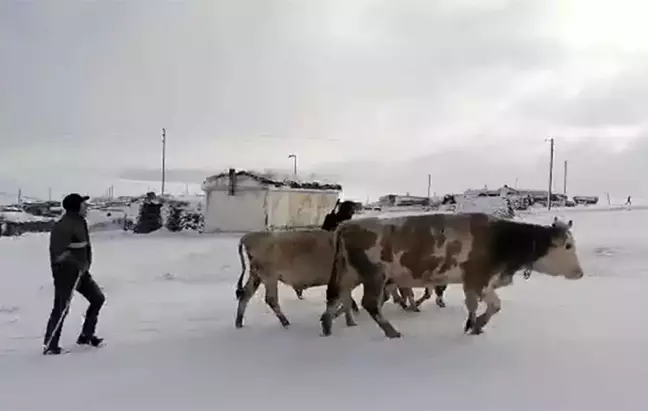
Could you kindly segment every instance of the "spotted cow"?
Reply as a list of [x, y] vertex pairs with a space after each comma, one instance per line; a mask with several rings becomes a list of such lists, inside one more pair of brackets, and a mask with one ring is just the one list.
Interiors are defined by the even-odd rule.
[[[239, 240], [238, 249], [242, 271], [237, 283], [236, 294], [238, 306], [235, 322], [236, 328], [242, 328], [244, 314], [249, 301], [263, 282], [265, 287], [265, 300], [284, 327], [289, 326], [289, 321], [282, 312], [278, 300], [278, 281], [290, 286], [297, 290], [304, 290], [311, 287], [327, 285], [332, 271], [332, 262], [334, 257], [333, 240], [333, 232], [316, 229], [315, 230], [271, 232], [261, 231], [247, 233]], [[350, 310], [359, 311], [349, 292], [348, 298], [336, 316], [344, 311], [348, 326], [356, 325]], [[243, 249], [245, 249], [250, 264], [249, 277], [244, 287], [243, 283], [246, 267]], [[358, 278], [355, 286], [361, 284]]]
[[[468, 315], [464, 330], [473, 334], [480, 334], [493, 315], [500, 311], [501, 303], [496, 291], [498, 287], [511, 284], [514, 273], [521, 269], [528, 269], [554, 276], [562, 276], [569, 279], [578, 279], [584, 277], [571, 231], [572, 221], [566, 224], [555, 219], [551, 225], [541, 225], [503, 219], [481, 213], [459, 214], [426, 214], [396, 217], [355, 219], [341, 224], [336, 231], [334, 240], [335, 260], [327, 291], [327, 307], [321, 318], [323, 335], [331, 335], [333, 310], [338, 306], [340, 297], [348, 293], [346, 276], [361, 278], [364, 290], [362, 305], [389, 339], [402, 336], [383, 316], [381, 309], [385, 289], [392, 285], [413, 288], [462, 283]], [[481, 316], [476, 314], [480, 298], [488, 305]]]

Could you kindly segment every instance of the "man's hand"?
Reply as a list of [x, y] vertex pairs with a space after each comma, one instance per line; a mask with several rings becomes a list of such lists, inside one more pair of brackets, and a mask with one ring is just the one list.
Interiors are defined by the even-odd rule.
[[68, 250], [66, 250], [56, 258], [55, 262], [60, 263], [64, 262], [66, 260], [70, 259], [71, 255], [70, 251]]

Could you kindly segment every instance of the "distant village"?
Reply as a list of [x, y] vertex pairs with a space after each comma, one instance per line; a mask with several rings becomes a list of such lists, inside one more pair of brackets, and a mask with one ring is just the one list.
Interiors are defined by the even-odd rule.
[[[108, 196], [92, 198], [89, 203], [89, 225], [92, 230], [111, 229], [117, 228], [142, 233], [154, 231], [164, 226], [173, 231], [191, 229], [203, 232], [245, 232], [259, 229], [304, 228], [319, 226], [328, 212], [335, 207], [343, 191], [340, 185], [278, 177], [241, 170], [232, 170], [206, 178], [202, 185], [203, 193], [193, 196], [164, 195], [160, 196], [152, 192], [137, 196]], [[497, 189], [468, 189], [464, 193], [448, 194], [441, 197], [428, 197], [405, 194], [385, 194], [373, 203], [355, 202], [359, 213], [405, 209], [417, 209], [430, 210], [441, 208], [460, 211], [466, 211], [479, 202], [490, 202], [493, 208], [503, 208], [505, 216], [510, 217], [518, 210], [525, 210], [531, 207], [547, 207], [547, 190], [515, 189], [505, 185]], [[61, 203], [57, 201], [38, 201], [30, 200], [7, 205], [0, 205], [0, 235], [19, 235], [25, 232], [48, 232], [53, 223], [62, 213]], [[600, 199], [595, 196], [574, 196], [570, 198], [564, 194], [551, 193], [551, 207], [574, 207], [580, 205], [596, 205]]]
[[[377, 202], [365, 205], [363, 206], [375, 209], [379, 209], [384, 207], [405, 206], [433, 206], [436, 204], [443, 204], [456, 202], [457, 197], [496, 197], [506, 199], [510, 201], [514, 209], [519, 210], [525, 210], [532, 206], [538, 206], [547, 207], [548, 190], [537, 190], [515, 189], [505, 185], [497, 189], [469, 189], [460, 194], [447, 194], [441, 198], [431, 198], [422, 196], [418, 196], [391, 194], [381, 196]], [[573, 207], [577, 205], [596, 205], [599, 200], [598, 196], [574, 196], [570, 199], [566, 194], [552, 193], [551, 196], [552, 207]]]

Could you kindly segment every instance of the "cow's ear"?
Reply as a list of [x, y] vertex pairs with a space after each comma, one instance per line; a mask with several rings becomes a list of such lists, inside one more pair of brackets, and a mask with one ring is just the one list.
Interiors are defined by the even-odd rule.
[[567, 225], [569, 229], [570, 228], [571, 229], [573, 225], [573, 221], [571, 220], [570, 219]]

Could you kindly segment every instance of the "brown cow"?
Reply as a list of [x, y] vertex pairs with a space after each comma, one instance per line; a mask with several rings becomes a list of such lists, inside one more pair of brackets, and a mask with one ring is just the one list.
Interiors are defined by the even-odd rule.
[[[239, 301], [235, 323], [236, 328], [242, 328], [245, 309], [249, 301], [256, 292], [262, 282], [265, 287], [265, 300], [284, 327], [289, 326], [289, 321], [281, 311], [278, 300], [278, 281], [297, 289], [303, 290], [311, 287], [327, 285], [332, 271], [332, 263], [334, 258], [333, 239], [333, 232], [316, 229], [314, 230], [274, 232], [261, 231], [248, 233], [239, 239], [238, 251], [242, 267], [242, 272], [237, 283], [236, 296]], [[360, 311], [349, 293], [336, 317], [344, 310], [348, 326], [356, 325], [350, 310]], [[245, 248], [250, 264], [249, 277], [244, 287], [242, 283], [246, 269], [243, 248]], [[361, 284], [358, 278], [355, 286]]]
[[[514, 273], [523, 268], [570, 279], [580, 279], [584, 276], [576, 252], [575, 243], [571, 233], [572, 222], [565, 224], [555, 219], [552, 225], [546, 226], [502, 219], [481, 213], [460, 214], [426, 214], [400, 217], [356, 219], [341, 224], [335, 232], [335, 262], [327, 290], [327, 308], [321, 318], [323, 335], [331, 335], [332, 313], [339, 303], [340, 295], [348, 294], [346, 276], [360, 277], [364, 290], [362, 305], [390, 339], [402, 336], [382, 315], [381, 304], [385, 287], [394, 284], [400, 287], [423, 287], [459, 283], [463, 285], [468, 316], [464, 330], [479, 335], [492, 316], [500, 310], [501, 302], [495, 290], [499, 287], [510, 284]], [[487, 304], [486, 312], [476, 315], [480, 297]]]

